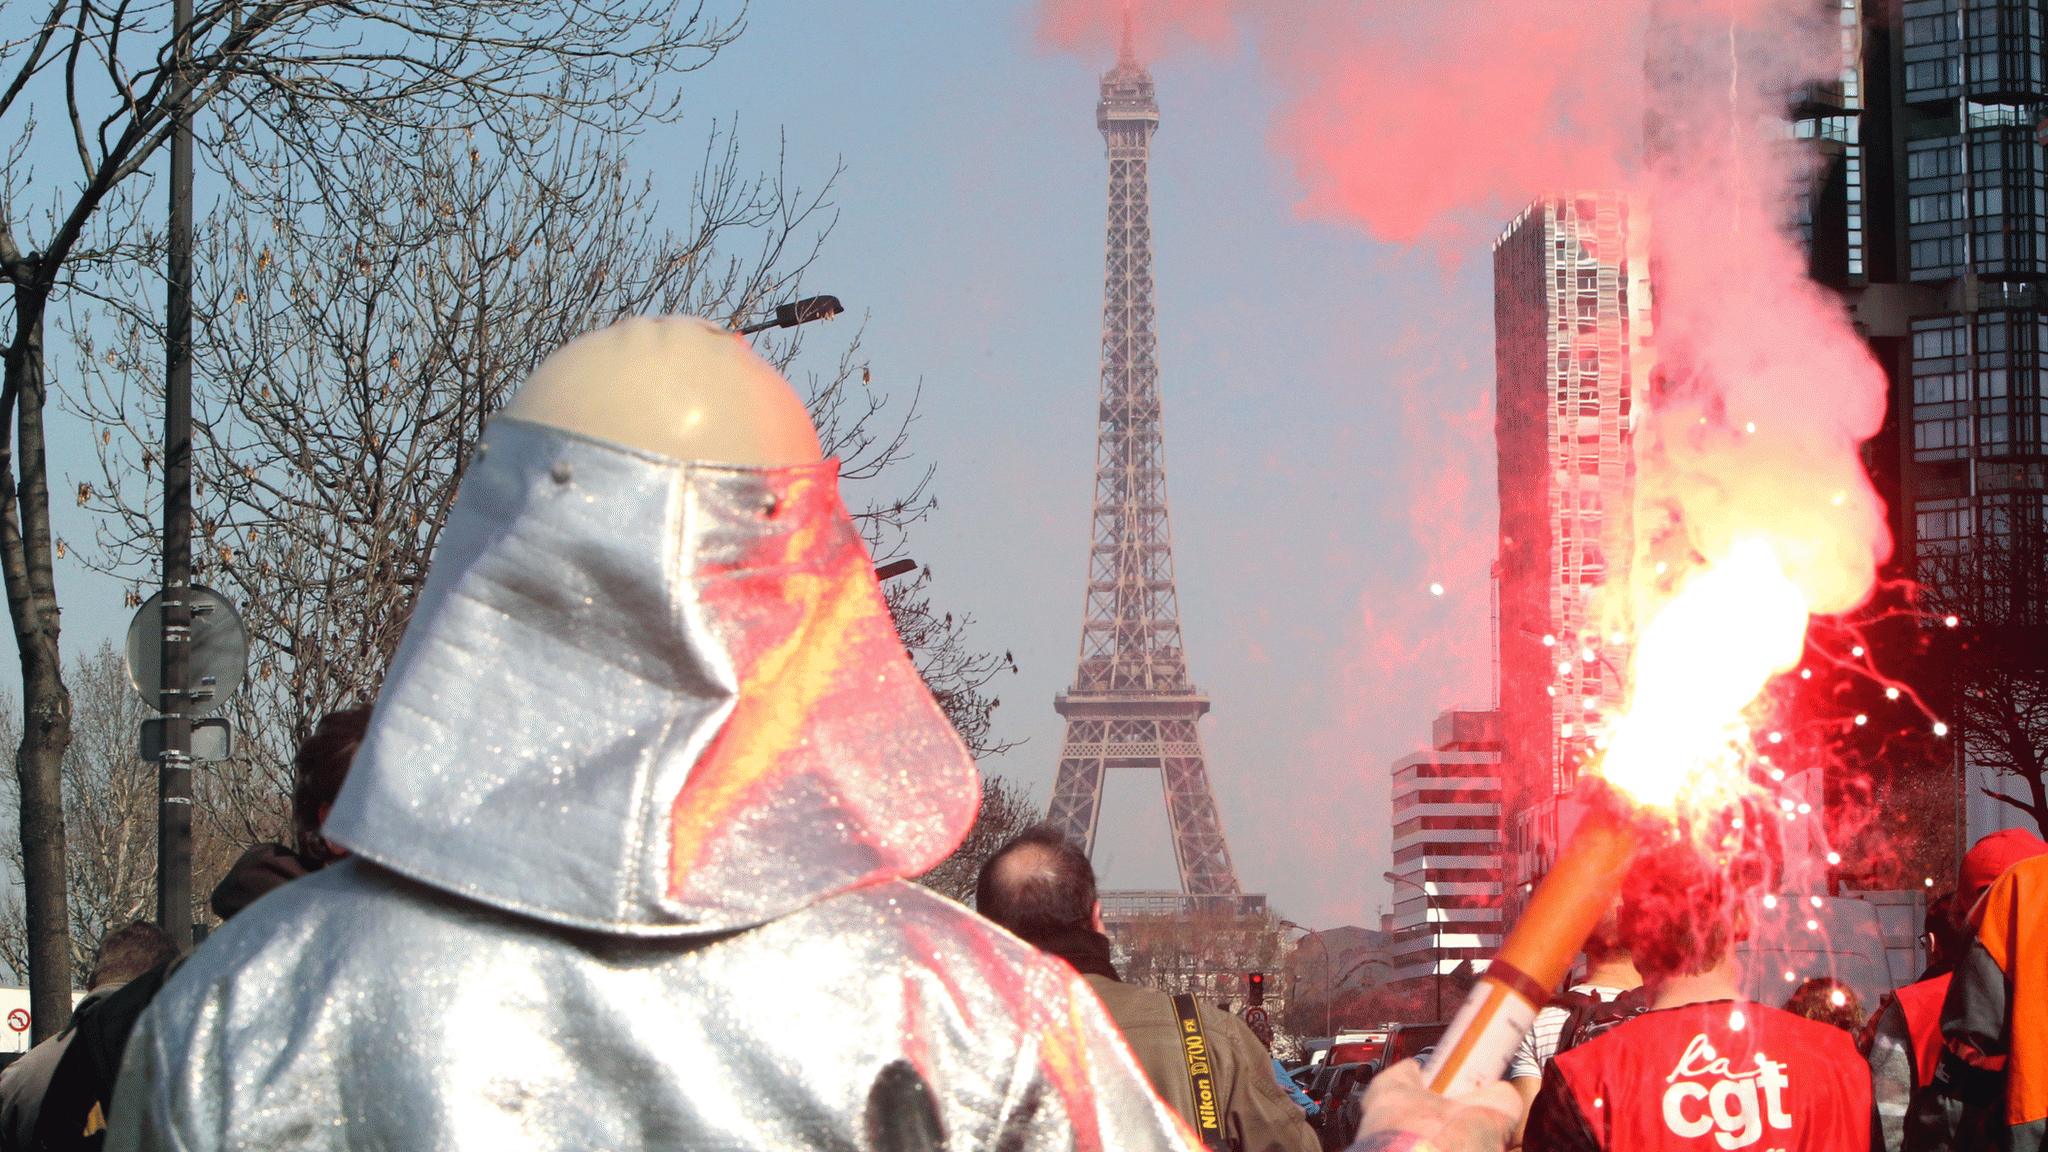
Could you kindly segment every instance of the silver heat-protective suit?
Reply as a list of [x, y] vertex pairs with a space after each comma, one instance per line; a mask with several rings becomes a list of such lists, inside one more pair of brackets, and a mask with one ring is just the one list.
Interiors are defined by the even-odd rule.
[[326, 832], [352, 859], [268, 895], [218, 931], [169, 982], [132, 1037], [111, 1117], [110, 1149], [1145, 1149], [1186, 1147], [1181, 1125], [1157, 1102], [1094, 997], [1071, 970], [949, 902], [902, 880], [939, 862], [971, 824], [979, 791], [973, 765], [906, 658], [837, 490], [836, 464], [747, 469], [682, 462], [501, 417], [461, 489], [413, 620]]

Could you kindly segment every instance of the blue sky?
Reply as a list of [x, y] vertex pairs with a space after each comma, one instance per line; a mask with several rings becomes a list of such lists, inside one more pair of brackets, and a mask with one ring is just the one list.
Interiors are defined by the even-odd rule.
[[[1492, 519], [1490, 262], [1482, 244], [1447, 266], [1440, 254], [1387, 248], [1346, 224], [1298, 219], [1294, 174], [1266, 139], [1280, 97], [1244, 45], [1181, 55], [1155, 65], [1163, 127], [1155, 140], [1152, 196], [1168, 473], [1183, 620], [1194, 679], [1215, 701], [1203, 736], [1240, 879], [1304, 924], [1376, 923], [1389, 862], [1388, 765], [1424, 744], [1437, 708], [1485, 704]], [[887, 7], [754, 0], [746, 34], [707, 70], [682, 79], [689, 115], [634, 144], [634, 157], [681, 214], [710, 123], [737, 121], [750, 155], [768, 164], [783, 131], [790, 175], [813, 184], [843, 159], [838, 225], [809, 283], [868, 316], [867, 351], [877, 381], [904, 397], [924, 386], [914, 450], [937, 467], [938, 511], [910, 542], [944, 608], [973, 614], [980, 645], [1014, 651], [1020, 673], [1000, 679], [999, 735], [1024, 743], [985, 765], [1046, 798], [1062, 732], [1051, 698], [1071, 680], [1078, 647], [1094, 447], [1106, 167], [1093, 113], [1100, 61], [1042, 48], [1030, 4], [903, 2]], [[1131, 774], [1112, 782], [1096, 857], [1106, 888], [1176, 884], [1158, 780]], [[118, 638], [127, 621], [118, 584], [85, 573], [74, 555], [60, 569], [70, 650]], [[61, 496], [97, 472], [83, 429], [59, 427], [52, 468], [62, 534], [83, 548], [92, 528]], [[827, 357], [837, 332], [829, 327], [810, 347]]]

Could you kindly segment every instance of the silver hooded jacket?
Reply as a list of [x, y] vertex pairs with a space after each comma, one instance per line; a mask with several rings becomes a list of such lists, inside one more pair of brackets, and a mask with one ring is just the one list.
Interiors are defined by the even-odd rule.
[[502, 417], [493, 426], [452, 511], [425, 591], [325, 834], [354, 852], [349, 861], [273, 892], [223, 927], [171, 979], [131, 1039], [110, 1121], [110, 1149], [1181, 1149], [1186, 1131], [1154, 1098], [1096, 1000], [1074, 973], [955, 905], [903, 881], [942, 859], [971, 823], [978, 792], [973, 766], [906, 659], [837, 491], [834, 464], [756, 470], [684, 463]]

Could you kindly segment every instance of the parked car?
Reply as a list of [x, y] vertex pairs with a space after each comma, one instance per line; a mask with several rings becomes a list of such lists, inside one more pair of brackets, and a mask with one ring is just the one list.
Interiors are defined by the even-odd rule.
[[1445, 1025], [1438, 1023], [1390, 1023], [1377, 1028], [1344, 1030], [1337, 1035], [1331, 1049], [1329, 1064], [1370, 1063], [1382, 1068], [1417, 1055], [1420, 1050], [1434, 1043], [1443, 1033]]
[[1380, 1068], [1369, 1061], [1339, 1064], [1325, 1064], [1308, 1092], [1321, 1106], [1321, 1116], [1312, 1122], [1324, 1152], [1332, 1152], [1347, 1147], [1357, 1128], [1357, 1108], [1351, 1108], [1352, 1118], [1348, 1125], [1343, 1118], [1347, 1103], [1360, 1094]]
[[1383, 1068], [1407, 1059], [1420, 1057], [1433, 1048], [1448, 1026], [1442, 1023], [1395, 1024], [1389, 1028], [1385, 1056], [1381, 1063]]
[[1385, 1028], [1371, 1029], [1349, 1029], [1340, 1031], [1333, 1040], [1326, 1063], [1330, 1065], [1379, 1061], [1383, 1055], [1389, 1033]]
[[1335, 1037], [1330, 1060], [1317, 1073], [1306, 1092], [1322, 1107], [1321, 1118], [1313, 1123], [1325, 1152], [1347, 1147], [1362, 1119], [1362, 1097], [1372, 1078], [1385, 1068], [1408, 1058], [1422, 1058], [1431, 1052], [1447, 1026], [1439, 1023], [1409, 1024], [1389, 1024], [1381, 1028], [1346, 1030]]
[[1341, 1066], [1360, 1070], [1349, 1075], [1333, 1077], [1321, 1102], [1323, 1110], [1318, 1126], [1318, 1136], [1326, 1152], [1347, 1147], [1362, 1123], [1364, 1094], [1373, 1077], [1386, 1067], [1409, 1058], [1427, 1060], [1446, 1026], [1439, 1024], [1390, 1025], [1385, 1050], [1380, 1060], [1357, 1065]]

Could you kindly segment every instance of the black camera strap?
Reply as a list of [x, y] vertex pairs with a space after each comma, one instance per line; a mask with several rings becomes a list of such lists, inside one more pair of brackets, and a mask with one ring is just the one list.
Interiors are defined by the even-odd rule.
[[1181, 1045], [1192, 1094], [1194, 1119], [1204, 1147], [1212, 1152], [1228, 1152], [1229, 1147], [1223, 1128], [1222, 1104], [1215, 1080], [1213, 1054], [1199, 1019], [1196, 1000], [1192, 995], [1184, 994], [1172, 997], [1179, 1019]]

